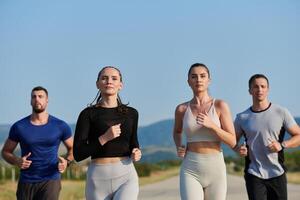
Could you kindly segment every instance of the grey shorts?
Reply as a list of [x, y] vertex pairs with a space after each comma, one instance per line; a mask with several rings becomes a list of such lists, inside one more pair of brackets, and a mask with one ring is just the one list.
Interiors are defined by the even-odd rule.
[[185, 157], [181, 166], [180, 175], [180, 192], [182, 200], [225, 200], [227, 191], [226, 168], [222, 152], [218, 153], [208, 154], [203, 154], [191, 152], [188, 151], [185, 156]]
[[87, 175], [85, 194], [86, 194], [86, 200], [137, 200], [139, 190], [138, 179], [137, 173], [133, 164], [130, 158], [114, 163], [104, 164], [99, 164], [91, 163], [88, 168]]

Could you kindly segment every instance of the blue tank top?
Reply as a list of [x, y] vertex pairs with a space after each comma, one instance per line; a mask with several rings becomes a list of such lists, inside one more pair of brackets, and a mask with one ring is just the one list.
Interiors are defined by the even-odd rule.
[[[220, 140], [212, 130], [205, 127], [199, 125], [196, 121], [196, 117], [192, 112], [190, 105], [190, 103], [189, 102], [183, 118], [183, 130], [186, 134], [187, 142], [194, 142], [207, 141], [211, 141], [215, 142], [216, 141], [220, 141]], [[208, 115], [217, 126], [219, 127], [221, 126], [220, 121], [218, 116], [214, 105], [215, 103], [215, 99], [213, 99], [212, 105], [208, 111]]]
[[20, 143], [21, 151], [21, 156], [24, 156], [31, 152], [31, 156], [27, 159], [32, 161], [31, 166], [27, 169], [21, 171], [19, 181], [25, 183], [31, 183], [40, 182], [48, 180], [55, 180], [60, 178], [60, 174], [58, 170], [58, 149], [61, 141], [65, 140], [72, 136], [71, 129], [65, 122], [50, 115], [46, 124], [37, 126], [38, 125], [33, 125], [30, 121], [30, 116], [25, 117], [17, 122], [11, 127], [8, 138], [13, 141]]

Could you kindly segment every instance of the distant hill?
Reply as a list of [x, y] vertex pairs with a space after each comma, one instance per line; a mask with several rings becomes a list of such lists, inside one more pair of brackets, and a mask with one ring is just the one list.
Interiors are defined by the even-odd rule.
[[[152, 124], [148, 126], [142, 127], [139, 128], [139, 138], [140, 146], [145, 149], [143, 152], [143, 159], [142, 161], [146, 160], [147, 161], [152, 159], [156, 161], [162, 160], [168, 158], [173, 159], [177, 158], [176, 154], [175, 145], [173, 141], [173, 126], [174, 120], [163, 120]], [[235, 152], [233, 152], [227, 145], [222, 145], [223, 152], [225, 156], [235, 156]], [[149, 159], [148, 155], [151, 156]]]
[[0, 144], [4, 142], [8, 135], [9, 130], [10, 126], [11, 125], [6, 124], [2, 124], [1, 126], [0, 124]]
[[[140, 127], [138, 129], [138, 136], [140, 144], [141, 147], [154, 146], [171, 146], [173, 145], [172, 132], [173, 120], [164, 120], [159, 122], [152, 124], [148, 126]], [[2, 124], [1, 126], [0, 124], [0, 145], [4, 142], [8, 135], [9, 130], [11, 125], [6, 124]], [[73, 134], [75, 131], [75, 124], [70, 124]]]
[[155, 162], [163, 160], [168, 160], [177, 159], [175, 146], [173, 140], [172, 132], [173, 128], [173, 120], [163, 120], [144, 127], [139, 127], [138, 131], [138, 135], [140, 146], [143, 150], [143, 154], [141, 162]]
[[173, 120], [163, 120], [144, 127], [139, 127], [138, 132], [138, 136], [140, 144], [141, 147], [154, 146], [172, 146], [174, 145], [172, 133], [173, 131]]
[[164, 160], [172, 160], [179, 159], [176, 154], [176, 151], [175, 146], [171, 147], [153, 146], [147, 146], [149, 147], [142, 148], [142, 157], [141, 162], [156, 162]]
[[[138, 128], [138, 136], [140, 145], [143, 150], [143, 157], [142, 161], [152, 162], [157, 161], [169, 159], [176, 159], [176, 152], [172, 134], [173, 130], [173, 120], [169, 119], [170, 120], [164, 120], [151, 124], [147, 126], [143, 126]], [[9, 131], [10, 125], [1, 124], [0, 127], [0, 141], [1, 147], [7, 136]], [[225, 156], [234, 156], [235, 154], [230, 148], [223, 144], [223, 151]], [[75, 129], [75, 124], [70, 124], [73, 134]], [[300, 123], [300, 117], [297, 117], [296, 120], [299, 125]]]

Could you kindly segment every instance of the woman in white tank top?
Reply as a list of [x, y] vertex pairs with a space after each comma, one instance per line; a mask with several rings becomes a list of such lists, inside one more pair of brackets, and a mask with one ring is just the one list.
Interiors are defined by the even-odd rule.
[[[180, 192], [182, 200], [225, 200], [227, 188], [226, 177], [226, 169], [221, 148], [221, 141], [232, 148], [236, 145], [236, 140], [234, 128], [229, 107], [226, 102], [211, 97], [208, 93], [208, 87], [211, 80], [209, 70], [204, 64], [196, 63], [190, 67], [188, 74], [188, 83], [193, 92], [193, 98], [188, 102], [183, 103], [177, 106], [175, 113], [175, 120], [173, 136], [177, 149], [177, 156], [184, 158], [180, 172]], [[183, 131], [186, 135], [187, 145], [182, 144], [182, 135]]]

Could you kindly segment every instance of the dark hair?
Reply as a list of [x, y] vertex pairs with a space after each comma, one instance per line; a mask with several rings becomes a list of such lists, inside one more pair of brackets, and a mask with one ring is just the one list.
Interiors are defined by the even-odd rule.
[[205, 64], [201, 63], [194, 63], [194, 65], [193, 63], [189, 69], [188, 73], [188, 77], [189, 76], [191, 72], [192, 69], [196, 67], [201, 67], [205, 68], [206, 72], [207, 71], [209, 79], [210, 77], [210, 72], [208, 68]]
[[[119, 95], [118, 93], [117, 97], [118, 109], [118, 111], [122, 113], [126, 113], [127, 112], [127, 108], [125, 107], [129, 104], [123, 104]], [[121, 72], [117, 67], [111, 66], [106, 66], [102, 68], [99, 72], [97, 77], [97, 81], [98, 81], [102, 73], [105, 69], [110, 68], [114, 69], [118, 71], [120, 78], [121, 83], [122, 81], [122, 76]], [[100, 102], [102, 95], [101, 97], [101, 93], [99, 89], [98, 91], [95, 98], [94, 99], [90, 104], [88, 104], [89, 107], [94, 106], [95, 106]], [[96, 101], [96, 102], [94, 105], [93, 103]]]
[[97, 77], [97, 81], [98, 81], [102, 73], [105, 69], [110, 68], [114, 69], [118, 71], [120, 78], [121, 83], [122, 81], [122, 76], [121, 72], [117, 67], [111, 66], [106, 66], [102, 68], [99, 72]]
[[40, 91], [41, 90], [45, 92], [48, 97], [48, 93], [47, 89], [41, 86], [37, 86], [33, 88], [31, 92], [31, 93], [35, 91]]
[[255, 79], [262, 78], [266, 80], [267, 82], [268, 87], [269, 85], [269, 81], [267, 77], [265, 75], [261, 74], [255, 74], [251, 76], [248, 82], [249, 89], [251, 89], [251, 86]]

